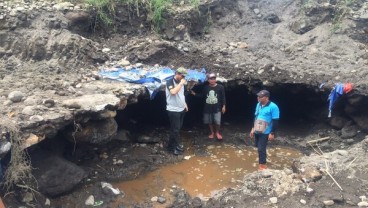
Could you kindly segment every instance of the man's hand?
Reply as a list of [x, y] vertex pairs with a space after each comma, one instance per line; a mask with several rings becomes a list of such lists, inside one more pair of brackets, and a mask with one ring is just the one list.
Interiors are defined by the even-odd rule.
[[253, 140], [254, 136], [254, 129], [252, 128], [249, 135], [251, 139], [252, 138]]
[[181, 79], [179, 84], [180, 84], [184, 85], [188, 82], [183, 78]]
[[222, 113], [224, 114], [226, 111], [226, 107], [224, 105], [222, 108]]
[[185, 106], [185, 112], [188, 112], [189, 110], [188, 106], [186, 104]]
[[274, 140], [275, 137], [273, 133], [270, 133], [268, 136], [268, 140]]

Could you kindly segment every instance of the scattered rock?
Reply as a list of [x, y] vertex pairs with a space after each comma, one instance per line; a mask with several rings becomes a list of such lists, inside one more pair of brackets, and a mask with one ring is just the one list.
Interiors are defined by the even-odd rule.
[[29, 192], [26, 192], [26, 193], [23, 198], [22, 201], [23, 202], [28, 204], [29, 203], [33, 201], [33, 194]]
[[304, 182], [308, 182], [315, 181], [313, 182], [320, 180], [322, 177], [322, 173], [316, 167], [308, 166], [306, 167], [304, 167], [304, 169], [301, 174], [301, 177]]
[[49, 108], [54, 106], [55, 105], [55, 101], [51, 99], [47, 99], [43, 101], [43, 104], [47, 107]]
[[27, 106], [22, 110], [22, 114], [28, 115], [32, 116], [30, 115], [34, 115], [36, 114], [36, 110], [35, 108], [37, 107], [33, 106]]
[[162, 203], [160, 204], [164, 204], [166, 202], [166, 198], [161, 196], [159, 198], [158, 196], [157, 202]]
[[368, 207], [368, 202], [364, 201], [360, 202], [357, 204], [359, 208], [360, 207]]
[[142, 135], [137, 138], [137, 142], [142, 143], [156, 143], [160, 142], [160, 138], [156, 137], [151, 137], [146, 135]]
[[127, 130], [121, 129], [123, 130], [118, 130], [117, 134], [114, 136], [113, 136], [112, 140], [119, 140], [125, 142], [129, 142], [130, 140], [130, 132]]
[[11, 100], [13, 102], [18, 102], [22, 101], [23, 97], [24, 99], [24, 94], [22, 92], [18, 91], [14, 91], [10, 93], [9, 92], [8, 99]]
[[327, 200], [322, 202], [325, 204], [323, 205], [330, 206], [334, 205], [334, 201], [332, 200]]
[[101, 183], [102, 189], [106, 189], [111, 190], [109, 191], [116, 195], [120, 194], [121, 193], [119, 189], [120, 188], [113, 188], [113, 187], [110, 183], [102, 182]]
[[299, 34], [303, 34], [313, 29], [314, 29], [315, 26], [308, 20], [307, 19], [303, 19], [298, 21], [297, 21], [292, 24], [291, 25], [291, 30], [295, 33]]
[[8, 153], [11, 148], [12, 144], [8, 141], [4, 140], [0, 140], [0, 154], [1, 158], [3, 156], [7, 153]]
[[268, 200], [273, 204], [276, 204], [278, 202], [278, 198], [276, 197], [272, 197]]
[[349, 120], [347, 118], [340, 116], [334, 115], [330, 120], [329, 122], [331, 126], [337, 129], [342, 129]]
[[306, 189], [306, 192], [309, 194], [314, 193], [314, 189], [313, 189], [309, 187]]
[[195, 197], [192, 201], [192, 204], [193, 208], [199, 208], [203, 206], [202, 201], [199, 197]]
[[95, 202], [94, 197], [95, 196], [91, 195], [86, 199], [85, 204], [85, 205], [89, 206], [93, 206]]
[[45, 206], [50, 206], [51, 204], [51, 203], [50, 199], [46, 198], [45, 202]]
[[31, 116], [29, 120], [33, 122], [40, 122], [44, 120], [44, 118], [42, 116], [38, 115], [34, 115], [32, 116]]
[[68, 2], [60, 2], [62, 3], [58, 3], [53, 6], [54, 9], [61, 11], [65, 11], [72, 10], [74, 6], [72, 3]]
[[351, 138], [357, 135], [358, 131], [358, 129], [356, 125], [347, 125], [349, 126], [344, 126], [341, 130], [341, 138], [345, 139], [350, 138]]
[[276, 15], [274, 14], [269, 14], [271, 15], [267, 15], [265, 18], [265, 20], [266, 20], [271, 23], [276, 24], [281, 22], [280, 18]]
[[125, 67], [130, 65], [130, 62], [128, 61], [129, 60], [123, 59], [119, 61], [118, 64], [119, 65], [122, 67]]
[[75, 102], [64, 102], [63, 106], [64, 106], [70, 109], [80, 109], [81, 107], [81, 105], [79, 103]]

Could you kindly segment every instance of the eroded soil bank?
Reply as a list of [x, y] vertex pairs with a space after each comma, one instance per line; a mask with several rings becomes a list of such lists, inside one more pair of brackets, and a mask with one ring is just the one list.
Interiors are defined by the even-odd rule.
[[[29, 163], [17, 163], [17, 171], [10, 177], [15, 186], [10, 190], [3, 190], [1, 196], [9, 207], [87, 207], [86, 200], [91, 194], [96, 198], [95, 202], [103, 201], [102, 207], [120, 206], [114, 203], [117, 197], [109, 188], [101, 189], [101, 183], [128, 180], [157, 169], [161, 165], [179, 162], [183, 158], [170, 155], [164, 149], [167, 136], [167, 122], [164, 116], [163, 99], [149, 101], [144, 86], [102, 79], [98, 74], [99, 70], [114, 67], [145, 67], [157, 65], [192, 68], [204, 68], [224, 78], [228, 96], [229, 111], [224, 116], [224, 143], [239, 147], [252, 145], [247, 136], [251, 124], [252, 110], [255, 104], [254, 94], [261, 89], [271, 90], [273, 100], [279, 104], [282, 112], [282, 125], [278, 138], [272, 145], [297, 148], [306, 155], [286, 169], [247, 174], [238, 187], [221, 191], [206, 202], [200, 198], [193, 198], [179, 188], [173, 190], [174, 200], [163, 205], [169, 207], [256, 207], [275, 206], [282, 207], [367, 206], [367, 141], [365, 137], [368, 130], [367, 101], [367, 1], [327, 1], [212, 0], [202, 1], [196, 9], [186, 1], [173, 3], [165, 16], [167, 20], [158, 33], [152, 31], [149, 15], [143, 8], [139, 15], [134, 7], [133, 12], [125, 5], [116, 5], [115, 28], [100, 28], [92, 24], [96, 14], [81, 3], [39, 1], [35, 2], [0, 2], [0, 100], [2, 104], [0, 125], [2, 132], [0, 154], [4, 169], [8, 167], [10, 158], [19, 158], [25, 147], [31, 158], [34, 178], [23, 181]], [[207, 132], [201, 124], [201, 102], [191, 99], [192, 108], [188, 113], [184, 132], [198, 155], [204, 154], [207, 147], [213, 144], [206, 139]], [[354, 83], [353, 92], [343, 96], [335, 106], [331, 118], [327, 119], [327, 96], [336, 83]], [[137, 202], [135, 207], [156, 207], [158, 202]]]

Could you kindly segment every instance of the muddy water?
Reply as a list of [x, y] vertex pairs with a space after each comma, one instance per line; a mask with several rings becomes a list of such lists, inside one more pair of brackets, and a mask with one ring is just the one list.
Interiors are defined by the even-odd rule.
[[[165, 166], [140, 178], [130, 181], [114, 184], [114, 186], [125, 192], [125, 196], [118, 203], [128, 204], [146, 201], [150, 201], [153, 196], [163, 196], [170, 201], [170, 193], [176, 188], [183, 188], [193, 197], [197, 196], [203, 199], [211, 196], [219, 190], [230, 187], [235, 187], [240, 185], [245, 174], [258, 170], [258, 154], [256, 149], [251, 147], [245, 147], [241, 148], [225, 144], [219, 145], [212, 145], [207, 147], [208, 156], [196, 156], [191, 154], [190, 151], [184, 155], [186, 159], [179, 163]], [[300, 157], [301, 153], [295, 150], [285, 148], [276, 147], [268, 149], [268, 167], [274, 169], [281, 169], [291, 165], [293, 159]]]

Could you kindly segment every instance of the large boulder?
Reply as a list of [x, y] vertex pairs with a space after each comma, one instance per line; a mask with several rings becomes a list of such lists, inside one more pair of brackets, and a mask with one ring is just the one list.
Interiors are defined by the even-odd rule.
[[67, 192], [72, 190], [81, 180], [87, 176], [86, 172], [84, 170], [73, 163], [70, 162], [57, 156], [45, 156], [44, 158], [40, 158], [33, 162], [34, 171], [33, 174], [37, 180], [40, 192], [46, 195], [51, 196], [56, 196]]
[[341, 130], [341, 138], [345, 139], [350, 138], [351, 138], [357, 135], [359, 130], [357, 126], [355, 125], [348, 125], [344, 126]]
[[361, 115], [357, 115], [351, 116], [353, 120], [357, 125], [360, 128], [366, 132], [368, 132], [368, 115], [364, 114], [359, 114]]
[[337, 129], [342, 129], [349, 120], [346, 118], [342, 116], [335, 115], [330, 119], [329, 123], [331, 126]]

